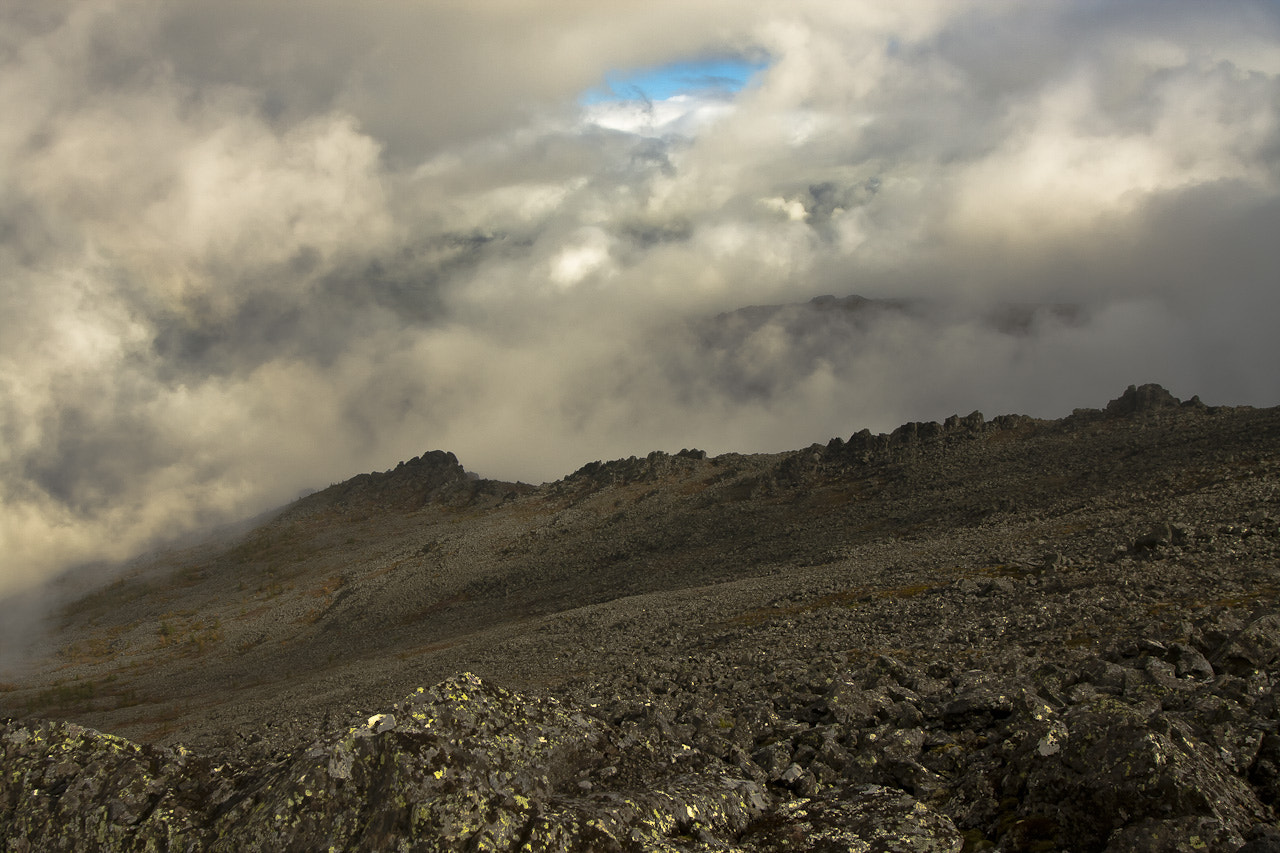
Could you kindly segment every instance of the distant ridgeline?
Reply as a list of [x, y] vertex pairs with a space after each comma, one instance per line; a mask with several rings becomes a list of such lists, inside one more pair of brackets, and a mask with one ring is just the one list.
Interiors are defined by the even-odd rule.
[[295, 503], [289, 511], [304, 513], [325, 508], [360, 505], [384, 510], [413, 511], [429, 504], [470, 505], [481, 503], [497, 503], [531, 491], [533, 486], [482, 479], [476, 474], [466, 471], [452, 452], [434, 450], [404, 462], [387, 471], [361, 474], [306, 497]]
[[[991, 430], [1015, 430], [1045, 422], [1023, 415], [1000, 415], [987, 422], [982, 414], [976, 411], [964, 417], [954, 415], [941, 422], [907, 422], [889, 433], [872, 434], [867, 428], [855, 433], [846, 443], [837, 437], [827, 444], [827, 450], [867, 461], [892, 455], [895, 451], [916, 448], [932, 442], [961, 441]], [[1183, 403], [1158, 384], [1145, 384], [1141, 386], [1130, 385], [1120, 397], [1112, 401], [1102, 410], [1087, 408], [1077, 409], [1061, 423], [1069, 427], [1101, 420], [1143, 415], [1158, 416], [1161, 412], [1182, 408], [1209, 410], [1197, 396]]]

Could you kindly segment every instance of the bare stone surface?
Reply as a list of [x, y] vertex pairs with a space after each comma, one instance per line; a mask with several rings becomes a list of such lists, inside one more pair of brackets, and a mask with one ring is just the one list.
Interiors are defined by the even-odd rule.
[[1058, 422], [974, 413], [766, 456], [660, 453], [589, 465], [541, 487], [472, 478], [452, 455], [438, 451], [308, 496], [244, 535], [140, 559], [112, 585], [66, 603], [35, 666], [0, 683], [0, 837], [10, 850], [408, 849], [675, 850], [1257, 851], [1274, 847], [1280, 764], [1280, 411], [1184, 404], [1157, 386], [1133, 386], [1104, 410], [1082, 409]]

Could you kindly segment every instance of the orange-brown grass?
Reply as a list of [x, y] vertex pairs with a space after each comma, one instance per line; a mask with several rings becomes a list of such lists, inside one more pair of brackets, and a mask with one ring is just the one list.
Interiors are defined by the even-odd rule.
[[703, 493], [712, 483], [714, 478], [709, 477], [702, 479], [695, 479], [686, 481], [680, 485], [675, 489], [675, 493], [679, 495], [693, 495]]
[[365, 577], [371, 579], [389, 574], [394, 571], [407, 562], [413, 561], [417, 557], [406, 557], [389, 564], [386, 566], [369, 573]]
[[58, 656], [67, 662], [65, 666], [86, 665], [93, 665], [105, 663], [117, 657], [120, 649], [112, 646], [117, 636], [127, 629], [120, 627], [113, 630], [107, 634], [73, 642], [58, 651]]
[[220, 620], [216, 617], [204, 618], [194, 618], [190, 611], [165, 614], [159, 621], [156, 631], [159, 647], [172, 649], [183, 655], [202, 654], [223, 641], [223, 637]]
[[96, 711], [113, 710], [139, 705], [146, 701], [134, 688], [121, 682], [112, 674], [101, 680], [76, 679], [66, 682], [60, 680], [30, 697], [24, 703], [28, 713], [36, 713], [47, 716], [65, 716]]
[[176, 721], [182, 716], [182, 709], [180, 705], [175, 703], [154, 706], [155, 710], [150, 713], [141, 715], [128, 721], [129, 727], [145, 727], [142, 734], [134, 739], [145, 743], [159, 740], [176, 731], [179, 727]]
[[867, 497], [865, 485], [860, 483], [848, 485], [821, 489], [810, 493], [807, 498], [806, 503], [809, 507], [820, 508], [839, 506], [863, 500]]

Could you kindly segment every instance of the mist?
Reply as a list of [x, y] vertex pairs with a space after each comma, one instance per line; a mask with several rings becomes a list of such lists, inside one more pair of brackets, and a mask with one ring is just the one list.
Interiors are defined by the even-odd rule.
[[[153, 543], [278, 506], [300, 493], [440, 447], [483, 476], [541, 483], [594, 460], [696, 446], [714, 453], [776, 451], [968, 411], [1060, 416], [1149, 380], [1210, 403], [1280, 403], [1280, 251], [1280, 9], [1274, 2], [1077, 4], [916, 0], [888, 8], [833, 2], [530, 3], [150, 2], [143, 0], [14, 0], [0, 16], [0, 475], [0, 596], [30, 590], [75, 563], [122, 560]], [[710, 56], [743, 55], [765, 66], [742, 92], [695, 92], [660, 101], [583, 102], [611, 73]], [[909, 302], [864, 318], [805, 307], [825, 294]], [[1014, 328], [991, 322], [1002, 309], [1022, 312]], [[745, 306], [787, 306], [745, 322]]]

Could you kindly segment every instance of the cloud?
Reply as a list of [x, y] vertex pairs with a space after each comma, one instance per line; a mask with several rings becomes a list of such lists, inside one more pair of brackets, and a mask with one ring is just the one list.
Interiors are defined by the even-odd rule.
[[[0, 18], [0, 470], [0, 594], [28, 587], [78, 561], [123, 558], [152, 541], [280, 504], [299, 492], [442, 447], [485, 475], [542, 481], [597, 459], [696, 445], [715, 452], [776, 450], [977, 408], [1052, 416], [1103, 402], [1131, 382], [1155, 381], [1213, 402], [1276, 403], [1277, 227], [1280, 223], [1280, 14], [1270, 2], [1044, 5], [1006, 0], [921, 0], [889, 6], [795, 2], [528, 3], [296, 3], [16, 0]], [[725, 55], [769, 56], [753, 86], [636, 103], [580, 103], [613, 70]], [[862, 316], [808, 300], [854, 293], [902, 302]], [[778, 310], [732, 313], [748, 305], [792, 305]]]

